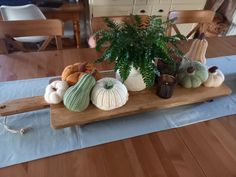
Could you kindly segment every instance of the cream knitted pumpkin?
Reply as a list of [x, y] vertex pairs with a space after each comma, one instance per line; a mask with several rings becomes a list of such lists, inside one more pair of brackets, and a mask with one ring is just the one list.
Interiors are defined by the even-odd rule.
[[119, 80], [112, 78], [107, 77], [102, 79], [98, 80], [92, 91], [91, 98], [92, 103], [97, 107], [100, 109], [105, 110], [110, 110], [118, 108], [122, 106], [127, 103], [128, 97], [128, 93], [127, 89], [124, 84], [122, 84]]
[[204, 82], [204, 86], [209, 87], [218, 87], [224, 82], [225, 78], [223, 73], [221, 73], [223, 72], [219, 70], [218, 67], [214, 66], [208, 69], [209, 76], [206, 82]]

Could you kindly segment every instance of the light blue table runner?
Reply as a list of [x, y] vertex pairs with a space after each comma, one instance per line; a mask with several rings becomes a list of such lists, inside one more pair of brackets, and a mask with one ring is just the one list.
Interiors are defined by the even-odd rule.
[[[160, 110], [104, 121], [99, 122], [83, 126], [76, 126], [58, 130], [54, 130], [50, 128], [49, 109], [47, 109], [21, 114], [8, 118], [8, 123], [12, 128], [33, 127], [28, 133], [22, 136], [19, 134], [12, 134], [6, 131], [0, 126], [0, 167], [4, 167], [15, 164], [29, 161], [62, 153], [114, 141], [136, 136], [158, 131], [178, 127], [233, 114], [236, 114], [236, 56], [230, 56], [226, 57], [221, 57], [207, 60], [207, 66], [217, 65], [223, 72], [226, 76], [226, 83], [233, 91], [232, 95], [225, 97], [215, 99], [213, 102], [207, 102], [167, 109]], [[12, 99], [32, 96], [43, 95], [46, 86], [50, 78], [42, 78], [38, 79], [6, 82], [0, 82], [0, 103]]]

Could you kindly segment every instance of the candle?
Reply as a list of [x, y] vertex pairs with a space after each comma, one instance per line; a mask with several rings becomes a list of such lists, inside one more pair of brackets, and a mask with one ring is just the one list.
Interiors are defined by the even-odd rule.
[[157, 95], [162, 98], [165, 98], [166, 99], [171, 97], [175, 88], [177, 81], [176, 83], [176, 78], [174, 76], [166, 74], [161, 75], [158, 79], [157, 90]]

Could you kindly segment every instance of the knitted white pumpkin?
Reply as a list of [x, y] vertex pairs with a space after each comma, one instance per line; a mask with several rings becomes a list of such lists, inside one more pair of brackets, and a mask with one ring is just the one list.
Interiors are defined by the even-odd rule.
[[124, 84], [123, 84], [118, 80], [113, 78], [107, 77], [99, 80], [98, 80], [92, 91], [91, 98], [92, 103], [98, 108], [104, 110], [110, 110], [118, 108], [124, 105], [128, 100], [128, 93], [127, 89]]
[[223, 73], [215, 66], [212, 67], [208, 69], [209, 76], [206, 82], [204, 82], [204, 86], [209, 87], [218, 87], [224, 82], [225, 78]]
[[44, 98], [47, 103], [52, 104], [57, 104], [61, 102], [65, 93], [65, 92], [68, 88], [69, 87], [66, 81], [61, 81], [57, 80], [55, 81], [54, 81], [47, 86], [45, 91]]

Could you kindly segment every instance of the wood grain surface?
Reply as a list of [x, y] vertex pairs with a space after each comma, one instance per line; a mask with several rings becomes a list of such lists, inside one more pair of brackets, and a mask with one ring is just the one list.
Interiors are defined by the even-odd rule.
[[[65, 66], [78, 62], [88, 61], [92, 62], [99, 58], [101, 54], [100, 52], [96, 52], [95, 49], [89, 49], [70, 49], [58, 51], [28, 52], [30, 53], [18, 52], [6, 55], [0, 55], [0, 81], [7, 81], [25, 79], [44, 77], [61, 75], [62, 72]], [[207, 57], [215, 57], [227, 55], [231, 55], [236, 54], [236, 36], [230, 36], [232, 37], [220, 38], [212, 38], [208, 39], [209, 45], [207, 51]], [[105, 62], [97, 65], [98, 69], [105, 70], [112, 69], [112, 65]], [[189, 42], [181, 42], [180, 47], [183, 51], [187, 51], [190, 47], [191, 41]]]
[[50, 110], [51, 120], [51, 127], [56, 129], [68, 127], [75, 125], [81, 125], [98, 121], [100, 121], [129, 115], [136, 114], [153, 110], [160, 109], [168, 108], [195, 103], [207, 101], [217, 97], [223, 96], [231, 94], [231, 89], [225, 85], [215, 88], [210, 88], [201, 86], [201, 87], [194, 89], [188, 89], [178, 86], [175, 90], [172, 97], [169, 99], [162, 99], [156, 95], [156, 86], [150, 89], [146, 89], [140, 92], [129, 92], [129, 99], [125, 105], [119, 108], [109, 111], [104, 111], [97, 108], [94, 105], [90, 104], [88, 108], [84, 111], [80, 112], [73, 112], [67, 109], [63, 104], [63, 103], [55, 105], [50, 105], [51, 111]]
[[[93, 62], [98, 59], [101, 53], [97, 52], [93, 49], [69, 49], [65, 50], [55, 51], [31, 52], [26, 53], [22, 52], [18, 52], [6, 55], [0, 55], [0, 81], [6, 81], [26, 79], [44, 77], [55, 76], [59, 76], [67, 65], [73, 64], [77, 62], [85, 62], [83, 61]], [[99, 70], [112, 69], [112, 65], [107, 63], [97, 64], [96, 66]]]
[[214, 120], [188, 126], [178, 129], [178, 132], [184, 142], [191, 151], [194, 157], [204, 171], [207, 177], [232, 177], [236, 176], [236, 119], [236, 115], [231, 115], [233, 116], [228, 116], [224, 118], [220, 118]]
[[[171, 130], [142, 136], [120, 141], [109, 143], [91, 148], [84, 149], [61, 155], [44, 159], [44, 161], [38, 160], [10, 167], [0, 170], [0, 176], [3, 177], [29, 177], [37, 176], [40, 177], [46, 176], [55, 177], [205, 177], [203, 172], [196, 162], [178, 134], [175, 130]], [[20, 173], [15, 173], [15, 171], [19, 171]]]
[[35, 96], [33, 97], [24, 98], [13, 100], [12, 100], [2, 103], [0, 103], [0, 116], [8, 116], [21, 113], [28, 112], [32, 111], [37, 110], [43, 109], [49, 107], [50, 105], [45, 101], [43, 96]]
[[[236, 167], [236, 115], [221, 118], [177, 129], [173, 129], [141, 136], [124, 140], [66, 153], [54, 156], [20, 164], [0, 169], [0, 177], [92, 177], [174, 177], [190, 177], [194, 176], [213, 177], [232, 177], [236, 176], [235, 165]], [[0, 81], [14, 80], [50, 76], [60, 75], [64, 66], [82, 60], [94, 60], [100, 55], [92, 49], [78, 49], [76, 50], [65, 50], [61, 52], [20, 53], [7, 55], [0, 55]], [[207, 53], [207, 57], [215, 57], [236, 54], [236, 35], [231, 37], [215, 38], [208, 39], [209, 45]], [[181, 46], [185, 51], [189, 48], [189, 44], [183, 43]], [[102, 64], [103, 70], [112, 66], [104, 64]]]

